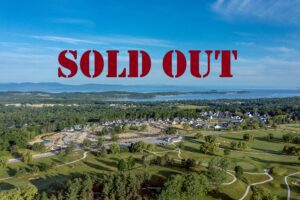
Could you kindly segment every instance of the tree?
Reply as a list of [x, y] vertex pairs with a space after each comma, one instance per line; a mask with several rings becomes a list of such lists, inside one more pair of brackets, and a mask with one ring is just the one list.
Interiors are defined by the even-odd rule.
[[135, 162], [135, 160], [136, 159], [131, 156], [129, 156], [127, 160], [127, 167], [128, 169], [132, 169], [135, 165], [136, 160]]
[[255, 186], [253, 186], [252, 189], [252, 195], [251, 200], [276, 200], [278, 199], [277, 196], [271, 193], [267, 190], [264, 188], [259, 187]]
[[104, 142], [100, 137], [97, 142], [97, 146], [100, 148], [103, 146]]
[[119, 135], [113, 134], [111, 136], [111, 141], [115, 141], [114, 142], [118, 141], [119, 137], [117, 136]]
[[206, 154], [209, 152], [209, 143], [204, 143], [200, 145], [200, 149], [199, 149], [201, 153]]
[[44, 152], [46, 148], [44, 144], [45, 143], [39, 142], [41, 143], [34, 143], [32, 147], [32, 149], [33, 151]]
[[240, 179], [242, 178], [243, 174], [243, 168], [240, 166], [235, 166], [234, 171], [235, 169], [235, 176]]
[[107, 151], [105, 147], [106, 146], [102, 146], [98, 152], [97, 151], [97, 156], [100, 156], [105, 157], [107, 153]]
[[127, 169], [127, 164], [125, 160], [124, 159], [120, 159], [118, 162], [117, 167], [119, 171], [123, 171]]
[[91, 178], [91, 177], [86, 175], [83, 179], [82, 183], [82, 187], [80, 193], [80, 199], [85, 200], [93, 200], [93, 182]]
[[154, 163], [159, 165], [162, 166], [173, 165], [173, 161], [168, 154], [164, 154], [166, 155], [159, 157], [161, 156], [157, 156], [155, 160], [154, 159]]
[[283, 148], [283, 153], [285, 153], [289, 155], [300, 155], [300, 147], [296, 146], [285, 145]]
[[141, 152], [147, 148], [147, 147], [146, 143], [142, 141], [139, 141], [133, 144], [131, 144], [130, 148], [130, 152]]
[[123, 133], [122, 132], [122, 127], [118, 125], [114, 127], [114, 131], [113, 132], [117, 134]]
[[108, 135], [109, 134], [109, 130], [105, 127], [99, 132], [98, 131], [98, 135], [105, 136], [103, 135]]
[[233, 127], [230, 123], [227, 127], [228, 132], [229, 131], [232, 131], [233, 129]]
[[183, 199], [182, 196], [182, 191], [184, 180], [183, 176], [179, 175], [175, 176], [173, 176], [170, 178], [168, 180], [164, 185], [164, 189], [163, 190], [159, 196], [158, 200], [169, 200], [173, 199], [174, 200], [178, 200]]
[[274, 138], [275, 138], [273, 133], [269, 133], [266, 137], [267, 140], [270, 141], [274, 140]]
[[83, 142], [83, 147], [85, 148], [89, 148], [91, 145], [91, 141], [88, 139], [84, 139]]
[[197, 139], [203, 139], [204, 136], [203, 135], [201, 132], [197, 132], [194, 137]]
[[225, 155], [230, 155], [231, 151], [232, 150], [226, 148], [226, 150], [225, 148], [223, 152], [224, 154]]
[[24, 163], [28, 163], [32, 161], [32, 155], [30, 151], [27, 152], [23, 154], [22, 155], [22, 160]]
[[109, 147], [111, 154], [116, 154], [120, 153], [120, 146], [118, 144], [114, 143], [113, 143], [109, 145]]
[[77, 200], [79, 196], [79, 193], [81, 189], [82, 185], [82, 180], [78, 178], [75, 178], [75, 179], [67, 181], [67, 188], [66, 195], [65, 195], [68, 200]]
[[188, 170], [193, 167], [196, 167], [198, 164], [196, 160], [195, 159], [191, 159], [189, 158], [187, 159], [182, 159], [181, 161], [181, 165], [182, 167], [187, 169]]
[[216, 136], [212, 135], [208, 135], [204, 137], [205, 141], [209, 143], [215, 143], [216, 141]]
[[243, 140], [248, 141], [254, 140], [253, 139], [252, 135], [248, 134], [250, 133], [245, 133], [244, 135], [243, 133]]
[[9, 142], [7, 137], [2, 136], [2, 138], [0, 138], [0, 150], [3, 151], [7, 151], [9, 146]]
[[21, 195], [24, 200], [31, 200], [35, 199], [36, 194], [37, 196], [38, 191], [36, 187], [34, 185], [30, 184], [27, 184], [21, 188]]
[[218, 145], [215, 143], [210, 143], [206, 142], [206, 143], [200, 145], [200, 152], [205, 154], [209, 153], [214, 154], [217, 150], [218, 152]]
[[43, 172], [47, 171], [52, 167], [48, 164], [43, 162], [44, 163], [40, 163], [39, 166], [39, 170]]
[[151, 161], [149, 157], [150, 156], [144, 155], [142, 158], [142, 163], [145, 169], [148, 169], [149, 165], [150, 167]]
[[49, 199], [50, 200], [57, 200], [56, 196], [53, 194], [52, 193]]
[[0, 156], [0, 166], [1, 168], [5, 168], [7, 166], [8, 158], [6, 156], [2, 156], [1, 158]]
[[48, 196], [46, 192], [42, 192], [42, 194], [40, 196], [40, 200], [48, 200]]
[[119, 199], [117, 200], [126, 199], [142, 199], [142, 198], [139, 194], [141, 191], [141, 187], [144, 183], [150, 179], [150, 177], [148, 173], [138, 173], [140, 172], [130, 173], [120, 172], [120, 173], [105, 175], [101, 180], [101, 185], [103, 185], [100, 190], [100, 194], [103, 198], [100, 199]]
[[15, 176], [18, 177], [25, 175], [27, 173], [25, 168], [21, 167], [22, 168], [17, 168], [15, 172]]
[[294, 134], [290, 133], [286, 134], [285, 133], [282, 137], [284, 142], [291, 143], [292, 143], [295, 136]]
[[10, 153], [14, 156], [19, 156], [19, 147], [17, 145], [13, 145], [9, 147], [9, 149]]
[[241, 140], [237, 145], [237, 147], [241, 150], [245, 150], [247, 148], [247, 144], [245, 142], [241, 142]]
[[223, 158], [218, 157], [214, 157], [216, 158], [211, 159], [208, 164], [208, 168], [207, 175], [210, 180], [215, 187], [219, 187], [226, 179], [227, 174], [227, 170], [230, 164], [228, 160]]
[[195, 173], [188, 173], [190, 174], [185, 174], [184, 177], [183, 187], [182, 189], [184, 198], [182, 199], [201, 199], [209, 192], [211, 188], [210, 183], [206, 176], [202, 175], [199, 175]]
[[168, 127], [165, 131], [166, 134], [169, 135], [174, 135], [178, 133], [177, 129], [174, 127]]
[[146, 147], [147, 150], [150, 151], [155, 151], [156, 146], [154, 145], [156, 144], [147, 144]]
[[178, 148], [183, 149], [184, 149], [184, 143], [185, 142], [181, 141], [177, 143]]
[[203, 199], [203, 198], [211, 189], [211, 185], [208, 179], [205, 175], [201, 174], [200, 175], [196, 173], [189, 173], [187, 174], [171, 176], [164, 185], [163, 189], [161, 193], [158, 198], [160, 200], [170, 200], [191, 199]]
[[129, 128], [127, 124], [125, 124], [122, 128], [122, 132], [126, 133], [127, 132], [129, 131]]
[[237, 142], [233, 141], [231, 142], [230, 143], [230, 147], [233, 149], [237, 149], [237, 145], [238, 146]]

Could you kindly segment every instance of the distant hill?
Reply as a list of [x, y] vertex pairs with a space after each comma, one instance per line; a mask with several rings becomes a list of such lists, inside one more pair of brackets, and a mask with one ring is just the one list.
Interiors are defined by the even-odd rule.
[[25, 92], [29, 92], [36, 91], [53, 93], [68, 92], [99, 92], [116, 91], [139, 92], [179, 92], [177, 91], [184, 92], [191, 92], [203, 90], [203, 88], [190, 86], [158, 86], [136, 85], [119, 85], [97, 84], [70, 85], [58, 83], [49, 82], [39, 83], [32, 83], [28, 82], [26, 83], [0, 83], [0, 91], [3, 92], [10, 91]]

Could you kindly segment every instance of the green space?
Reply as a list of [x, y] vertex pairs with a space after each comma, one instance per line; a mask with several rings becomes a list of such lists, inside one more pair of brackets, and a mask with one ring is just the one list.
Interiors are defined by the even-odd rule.
[[[245, 182], [252, 183], [263, 181], [269, 178], [263, 174], [248, 174], [245, 172], [255, 172], [262, 173], [264, 169], [273, 169], [271, 174], [275, 179], [271, 182], [260, 185], [275, 194], [281, 199], [285, 199], [287, 191], [284, 182], [284, 176], [295, 171], [299, 170], [300, 163], [299, 156], [295, 155], [287, 155], [282, 152], [282, 148], [287, 144], [281, 139], [287, 132], [286, 126], [281, 126], [276, 129], [243, 131], [226, 133], [228, 132], [224, 132], [216, 136], [216, 141], [219, 145], [218, 150], [213, 153], [204, 154], [199, 151], [200, 145], [204, 143], [204, 139], [197, 139], [192, 136], [185, 136], [182, 142], [176, 145], [160, 146], [156, 147], [153, 153], [146, 152], [134, 153], [127, 152], [115, 154], [99, 155], [94, 152], [89, 152], [87, 158], [72, 164], [59, 167], [55, 167], [56, 165], [78, 159], [82, 157], [84, 151], [76, 151], [65, 157], [61, 160], [60, 156], [54, 156], [46, 158], [35, 159], [31, 162], [26, 164], [22, 162], [11, 164], [0, 170], [0, 178], [4, 178], [9, 176], [11, 171], [17, 168], [26, 167], [40, 163], [47, 163], [52, 167], [43, 172], [25, 174], [2, 181], [0, 185], [1, 189], [8, 189], [21, 186], [30, 183], [34, 185], [41, 191], [51, 192], [51, 185], [56, 184], [60, 184], [72, 177], [84, 174], [95, 175], [108, 174], [118, 172], [118, 163], [120, 159], [126, 160], [131, 156], [137, 161], [133, 168], [129, 170], [133, 173], [137, 172], [146, 171], [152, 175], [151, 184], [159, 186], [168, 179], [171, 175], [189, 172], [185, 169], [174, 166], [163, 166], [152, 164], [145, 168], [142, 162], [143, 155], [154, 159], [158, 155], [162, 157], [167, 154], [169, 158], [173, 158], [179, 164], [181, 160], [178, 154], [178, 149], [180, 149], [182, 158], [193, 158], [201, 164], [194, 167], [189, 171], [200, 172], [207, 171], [207, 166], [210, 160], [215, 157], [227, 158], [231, 162], [229, 170], [234, 170], [235, 165], [241, 166], [244, 171], [244, 180], [239, 180], [230, 185], [221, 185], [218, 194], [209, 194], [207, 199], [238, 199], [243, 195], [247, 186]], [[229, 155], [224, 155], [224, 149], [230, 148], [230, 142], [243, 141], [243, 135], [247, 133], [254, 139], [246, 142], [247, 146], [245, 150], [231, 150]], [[292, 196], [296, 198], [300, 193], [294, 185], [292, 188]], [[265, 139], [271, 133], [275, 136], [272, 142]], [[229, 182], [233, 179], [229, 174], [224, 182]], [[290, 178], [289, 183], [299, 180], [299, 175], [297, 180], [296, 177]], [[203, 135], [210, 135], [214, 132], [202, 131]], [[300, 131], [300, 127], [293, 127], [295, 131]], [[251, 199], [251, 191], [246, 199]], [[191, 131], [185, 134], [189, 134], [193, 131]]]

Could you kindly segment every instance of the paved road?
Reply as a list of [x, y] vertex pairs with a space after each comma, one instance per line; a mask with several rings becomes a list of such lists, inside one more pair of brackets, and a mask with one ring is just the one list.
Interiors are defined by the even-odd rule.
[[[36, 159], [48, 157], [56, 155], [60, 152], [57, 151], [55, 152], [49, 152], [40, 154], [36, 154], [31, 157], [34, 159]], [[9, 165], [10, 163], [14, 163], [21, 162], [21, 158], [12, 158], [14, 159], [9, 159], [8, 161]]]
[[285, 184], [286, 184], [288, 192], [287, 190], [287, 200], [290, 200], [291, 198], [291, 194], [290, 187], [288, 183], [288, 177], [293, 176], [299, 174], [300, 174], [300, 172], [297, 172], [289, 174], [288, 175], [284, 177]]

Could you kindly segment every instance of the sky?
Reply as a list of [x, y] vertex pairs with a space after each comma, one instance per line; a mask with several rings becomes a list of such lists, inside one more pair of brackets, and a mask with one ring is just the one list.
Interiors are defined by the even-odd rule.
[[[300, 0], [209, 0], [174, 0], [170, 1], [162, 0], [141, 1], [137, 0], [120, 1], [102, 0], [92, 0], [82, 1], [72, 0], [16, 1], [1, 1], [0, 15], [0, 83], [17, 82], [58, 82], [68, 84], [83, 84], [90, 83], [136, 85], [195, 85], [205, 87], [254, 87], [295, 88], [300, 86]], [[60, 52], [66, 49], [77, 50], [80, 56], [84, 51], [91, 49], [100, 51], [102, 55], [106, 58], [106, 50], [120, 50], [118, 65], [120, 69], [128, 66], [128, 58], [127, 49], [146, 50], [150, 55], [152, 60], [152, 67], [150, 73], [144, 78], [106, 78], [107, 61], [105, 58], [105, 69], [102, 75], [96, 78], [87, 78], [79, 72], [74, 78], [68, 79], [58, 78], [57, 72], [59, 65], [57, 58]], [[176, 49], [182, 51], [189, 61], [188, 50], [217, 50], [221, 49], [238, 50], [238, 60], [232, 62], [232, 70], [233, 78], [220, 78], [220, 61], [212, 61], [211, 74], [206, 78], [195, 78], [191, 76], [188, 63], [187, 71], [181, 78], [173, 79], [164, 74], [162, 66], [162, 58], [167, 51]], [[201, 67], [206, 67], [206, 59], [203, 54]]]

